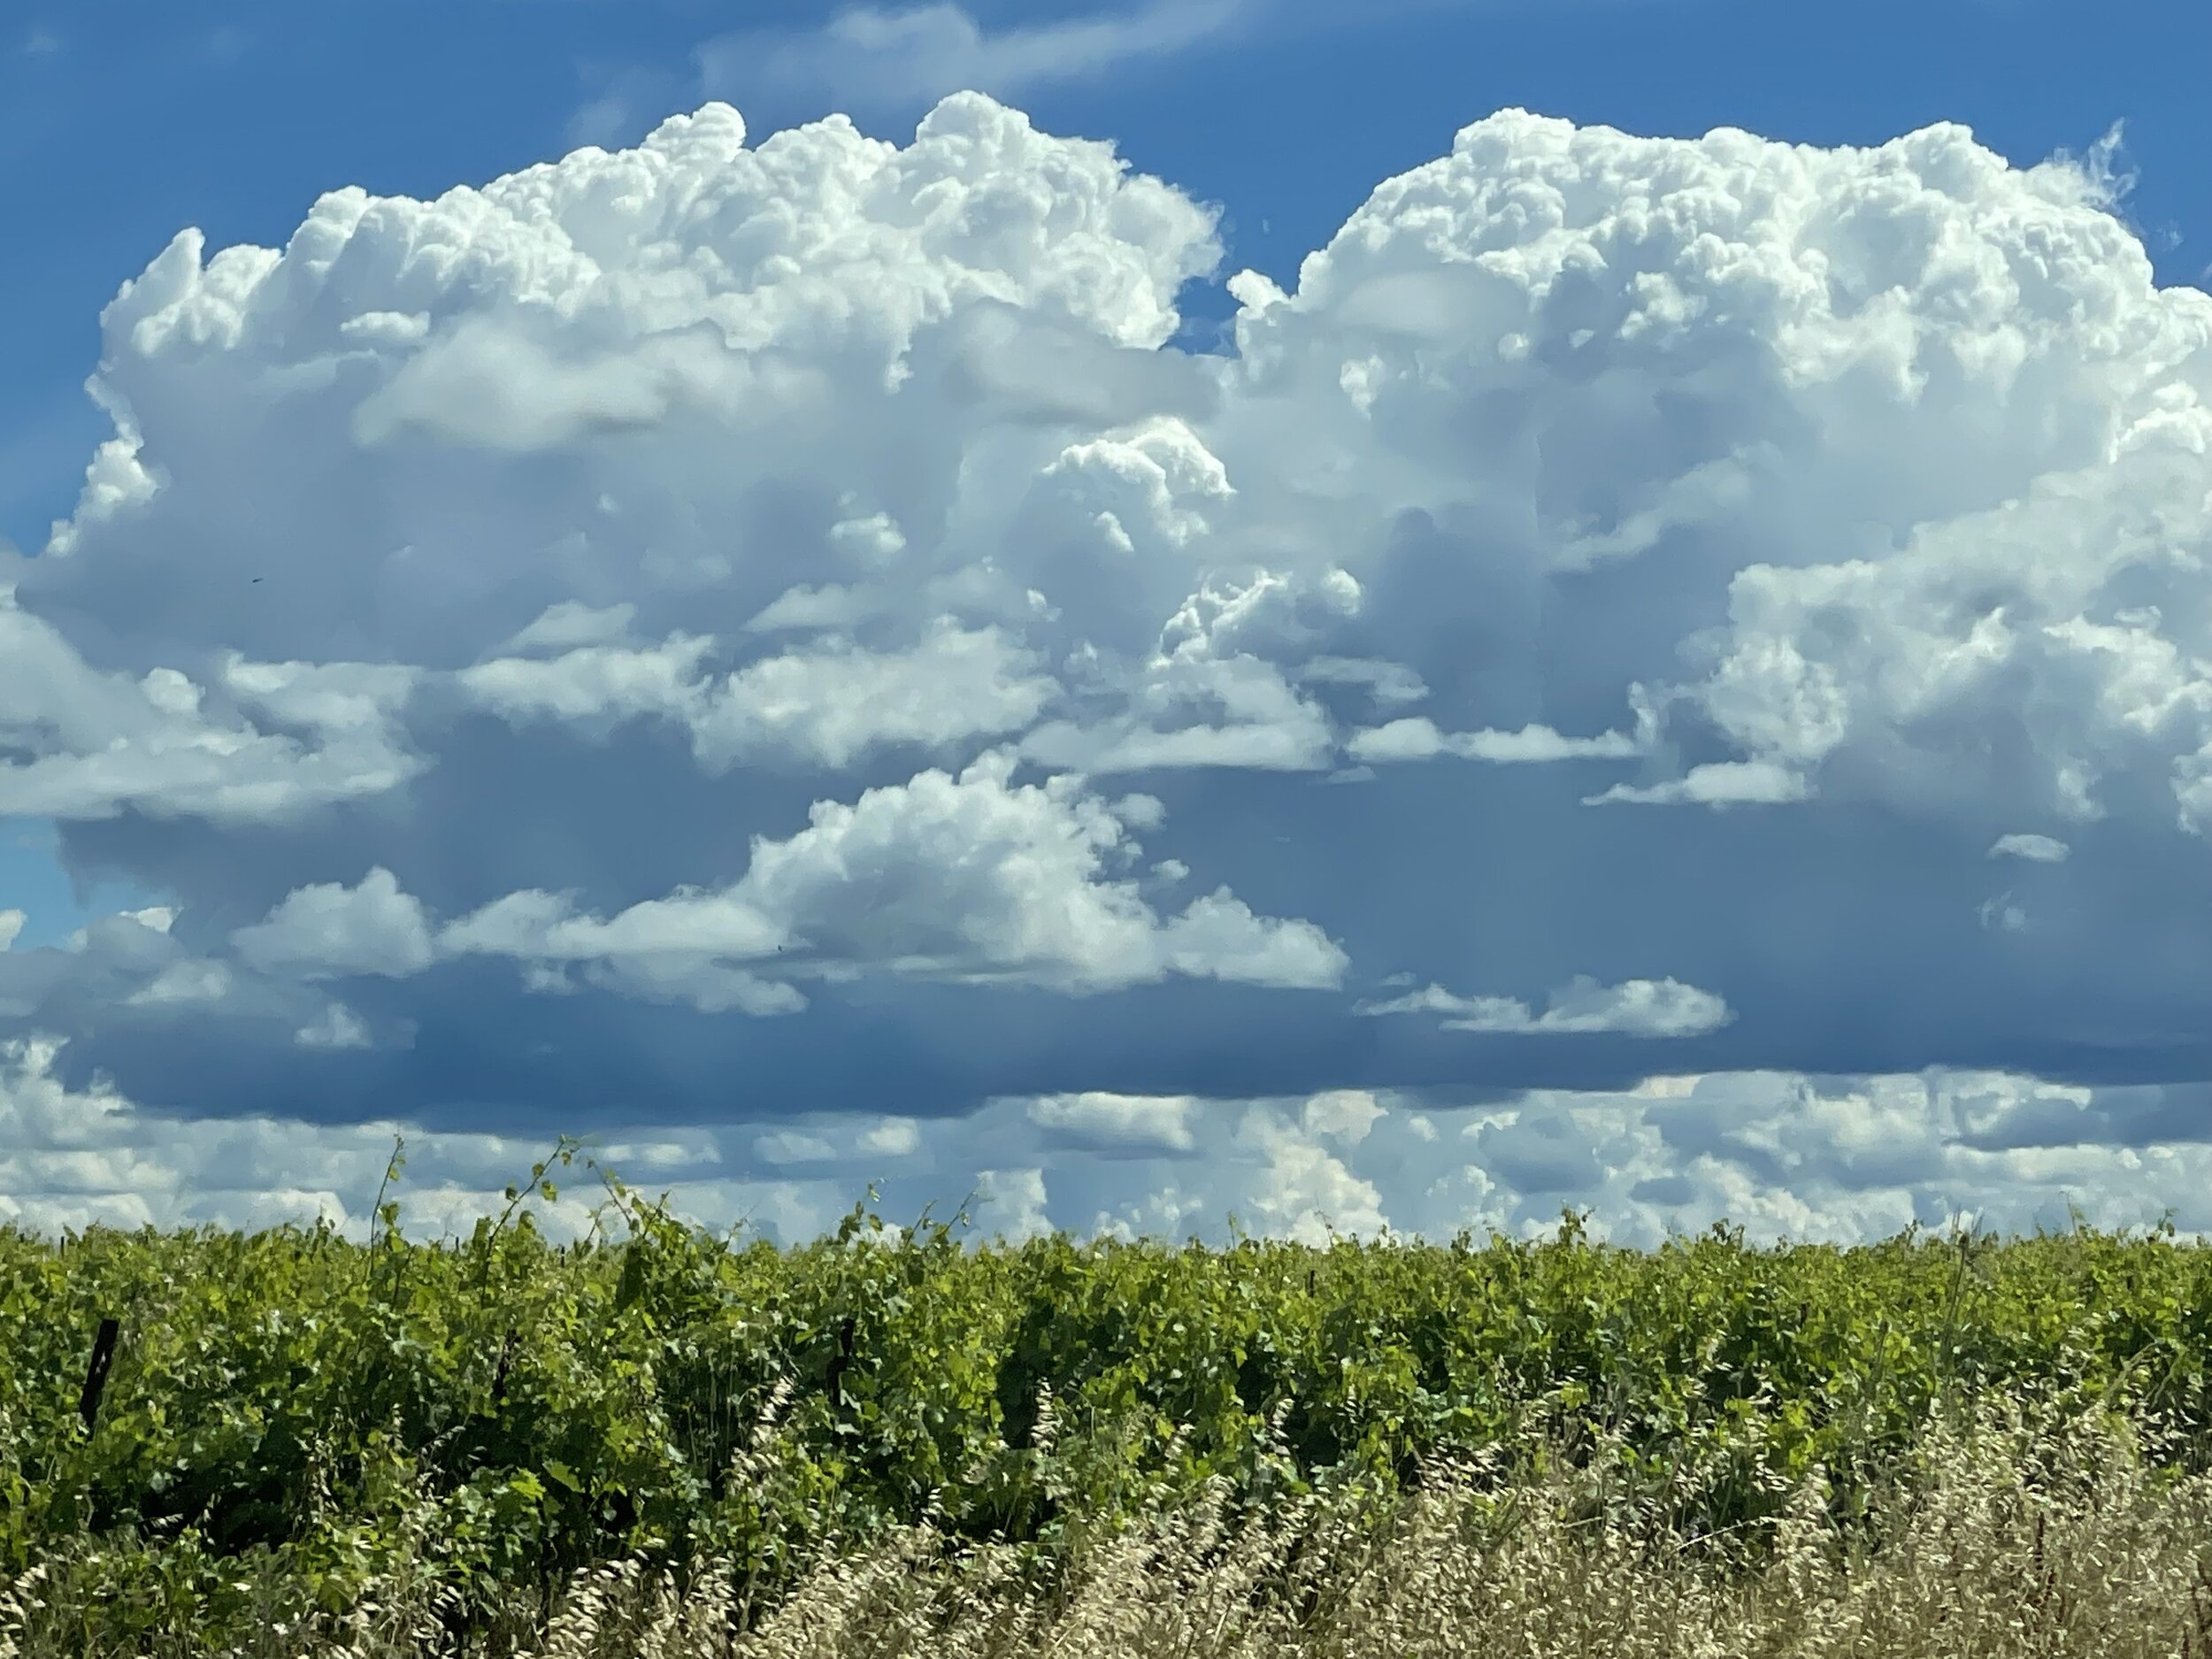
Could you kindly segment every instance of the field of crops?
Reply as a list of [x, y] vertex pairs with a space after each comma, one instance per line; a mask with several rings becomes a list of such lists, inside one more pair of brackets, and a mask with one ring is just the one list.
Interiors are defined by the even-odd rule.
[[[1554, 1241], [1179, 1247], [1045, 1240], [977, 1248], [950, 1222], [895, 1226], [858, 1207], [834, 1239], [794, 1250], [703, 1235], [614, 1186], [602, 1239], [557, 1247], [532, 1227], [526, 1200], [456, 1243], [409, 1243], [388, 1225], [365, 1247], [323, 1232], [87, 1234], [56, 1242], [0, 1231], [0, 1654], [620, 1653], [2202, 1653], [2212, 1571], [2212, 1253], [2170, 1236], [1904, 1237], [1867, 1248], [1754, 1248], [1722, 1231], [1641, 1253], [1594, 1244], [1569, 1216]], [[91, 1363], [111, 1319], [112, 1364]]]

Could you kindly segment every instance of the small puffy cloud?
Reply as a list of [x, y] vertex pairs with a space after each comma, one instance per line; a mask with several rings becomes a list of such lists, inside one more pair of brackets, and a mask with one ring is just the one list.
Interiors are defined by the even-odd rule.
[[1360, 1012], [1373, 1015], [1432, 1013], [1444, 1016], [1443, 1029], [1505, 1034], [1618, 1034], [1654, 1039], [1705, 1035], [1728, 1024], [1734, 1017], [1721, 997], [1672, 979], [1632, 979], [1609, 987], [1578, 974], [1563, 988], [1553, 994], [1544, 1012], [1535, 1014], [1525, 1002], [1505, 997], [1462, 997], [1434, 985], [1403, 996], [1361, 1005]]
[[1387, 1113], [1371, 1092], [1361, 1090], [1331, 1090], [1314, 1095], [1306, 1102], [1302, 1112], [1302, 1124], [1309, 1133], [1336, 1138], [1353, 1145], [1365, 1139], [1375, 1122]]
[[342, 1003], [329, 1004], [313, 1023], [300, 1027], [294, 1033], [294, 1041], [302, 1046], [312, 1048], [342, 1049], [369, 1047], [373, 1038], [362, 1019]]
[[422, 905], [413, 896], [401, 891], [391, 871], [373, 867], [351, 889], [337, 883], [319, 884], [291, 892], [262, 922], [236, 931], [231, 940], [243, 958], [265, 970], [290, 971], [310, 979], [365, 974], [396, 977], [415, 974], [431, 964], [434, 952]]
[[1504, 764], [1555, 762], [1573, 759], [1627, 759], [1637, 755], [1635, 740], [1620, 733], [1608, 733], [1586, 738], [1563, 736], [1548, 726], [1534, 724], [1515, 732], [1482, 731], [1459, 733], [1443, 733], [1425, 717], [1411, 717], [1353, 733], [1346, 747], [1356, 760], [1365, 762], [1426, 761], [1446, 753], [1463, 758]]
[[895, 1157], [910, 1157], [920, 1148], [919, 1126], [910, 1118], [887, 1118], [860, 1135], [856, 1148], [862, 1154]]
[[1812, 791], [1805, 778], [1766, 760], [1709, 763], [1694, 766], [1682, 778], [1647, 786], [1616, 784], [1600, 795], [1588, 798], [1586, 804], [1628, 803], [1716, 807], [1784, 804], [1804, 801]]
[[1187, 1121], [1194, 1102], [1187, 1097], [1135, 1097], [1090, 1090], [1078, 1094], [1049, 1097], [1031, 1102], [1026, 1110], [1030, 1121], [1053, 1133], [1056, 1138], [1100, 1151], [1137, 1154], [1187, 1153], [1196, 1144]]
[[219, 1002], [228, 994], [232, 984], [232, 971], [221, 962], [182, 961], [171, 964], [150, 981], [125, 999], [127, 1005], [136, 1006]]
[[2064, 862], [2070, 849], [2066, 842], [2047, 835], [2015, 833], [2001, 836], [1991, 846], [1988, 855], [1992, 858], [2012, 857], [2041, 864], [2055, 864]]
[[774, 1165], [826, 1162], [835, 1157], [835, 1150], [828, 1141], [818, 1136], [794, 1131], [780, 1131], [756, 1138], [753, 1143], [754, 1156]]

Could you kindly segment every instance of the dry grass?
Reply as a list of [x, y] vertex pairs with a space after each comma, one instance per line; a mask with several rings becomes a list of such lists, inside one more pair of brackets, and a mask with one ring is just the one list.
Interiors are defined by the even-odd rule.
[[[582, 1575], [545, 1608], [511, 1609], [511, 1629], [465, 1648], [443, 1632], [440, 1588], [397, 1579], [343, 1618], [286, 1619], [274, 1601], [250, 1641], [218, 1647], [180, 1631], [173, 1646], [135, 1651], [293, 1659], [473, 1654], [526, 1659], [1187, 1659], [1303, 1655], [1337, 1659], [1595, 1659], [1843, 1658], [1916, 1659], [2212, 1655], [2212, 1476], [2157, 1474], [2151, 1433], [2126, 1424], [2036, 1417], [2016, 1406], [1928, 1434], [1865, 1526], [1847, 1536], [1832, 1523], [1817, 1472], [1792, 1492], [1769, 1536], [1689, 1540], [1673, 1532], [1659, 1506], [1624, 1500], [1599, 1476], [1566, 1468], [1525, 1482], [1500, 1482], [1483, 1466], [1432, 1470], [1418, 1493], [1383, 1508], [1307, 1498], [1233, 1520], [1220, 1496], [1073, 1545], [1048, 1567], [1006, 1546], [954, 1552], [927, 1523], [863, 1549], [829, 1552], [779, 1605], [749, 1612], [727, 1574], [702, 1573], [688, 1592], [634, 1561]], [[0, 1594], [0, 1659], [97, 1659], [70, 1589], [86, 1563], [73, 1557], [27, 1576]]]

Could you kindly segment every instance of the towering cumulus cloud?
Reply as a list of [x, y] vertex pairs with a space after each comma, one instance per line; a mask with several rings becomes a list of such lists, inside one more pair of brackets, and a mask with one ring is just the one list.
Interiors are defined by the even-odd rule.
[[1506, 111], [1375, 192], [1285, 289], [1241, 272], [1225, 350], [1177, 348], [1179, 293], [1221, 265], [1212, 213], [1094, 142], [1051, 137], [988, 97], [956, 96], [896, 145], [835, 118], [754, 145], [726, 105], [432, 202], [331, 193], [280, 250], [176, 240], [108, 306], [95, 392], [115, 426], [43, 551], [0, 570], [0, 815], [55, 820], [72, 871], [160, 895], [55, 948], [11, 948], [23, 918], [0, 910], [0, 1218], [361, 1217], [397, 1120], [426, 1139], [427, 1219], [458, 1215], [557, 1130], [586, 1130], [698, 1214], [810, 1232], [879, 1176], [892, 1199], [975, 1193], [988, 1226], [1184, 1230], [1240, 1215], [1279, 1232], [1534, 1225], [1571, 1201], [1625, 1237], [1728, 1217], [1769, 1231], [1855, 1235], [1972, 1208], [2012, 1225], [2090, 1212], [2208, 1225], [2206, 1098], [2212, 1071], [2212, 297], [2164, 288], [2094, 173], [2062, 161], [2019, 170], [1948, 127], [1865, 150], [1791, 148], [1737, 132], [1656, 142]]

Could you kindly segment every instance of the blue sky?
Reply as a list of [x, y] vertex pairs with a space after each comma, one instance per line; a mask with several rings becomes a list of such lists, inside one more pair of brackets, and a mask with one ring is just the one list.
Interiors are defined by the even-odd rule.
[[[1280, 1230], [1532, 1226], [1576, 1201], [1625, 1237], [1713, 1218], [1845, 1236], [1978, 1207], [2012, 1224], [2202, 1203], [2211, 882], [2203, 861], [2202, 465], [2187, 435], [2212, 382], [2192, 288], [2212, 265], [2212, 17], [2198, 6], [1985, 0], [1832, 9], [1693, 1], [878, 9], [571, 0], [174, 8], [81, 0], [0, 38], [0, 182], [17, 326], [0, 334], [0, 518], [21, 610], [0, 712], [13, 782], [0, 801], [0, 1038], [19, 1040], [0, 1209], [34, 1221], [344, 1215], [394, 1125], [443, 1139], [422, 1168], [454, 1217], [558, 1129], [601, 1133], [715, 1217], [742, 1210], [802, 1233], [873, 1179], [918, 1199], [976, 1189], [1003, 1226], [1202, 1227], [1234, 1208]], [[511, 186], [482, 212], [439, 199], [546, 163], [549, 221]], [[710, 104], [744, 119], [701, 116], [625, 173], [587, 161]], [[902, 158], [772, 134], [839, 112]]]

